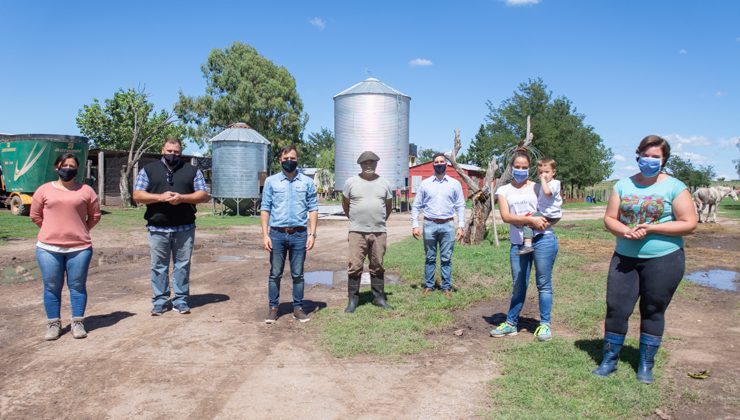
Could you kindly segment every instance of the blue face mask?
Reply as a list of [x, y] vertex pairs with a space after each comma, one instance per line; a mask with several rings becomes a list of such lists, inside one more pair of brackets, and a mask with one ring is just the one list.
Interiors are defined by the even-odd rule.
[[658, 158], [643, 157], [639, 157], [638, 162], [639, 169], [643, 176], [650, 178], [654, 177], [658, 175], [661, 169], [662, 159]]
[[528, 179], [529, 175], [529, 171], [526, 169], [512, 169], [512, 173], [514, 180], [518, 183], [523, 183]]

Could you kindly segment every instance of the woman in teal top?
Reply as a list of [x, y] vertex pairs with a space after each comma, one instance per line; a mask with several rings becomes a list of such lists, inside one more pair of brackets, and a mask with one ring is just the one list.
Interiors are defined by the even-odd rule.
[[670, 156], [670, 145], [662, 137], [651, 135], [644, 138], [636, 150], [640, 173], [618, 181], [609, 199], [604, 219], [605, 226], [616, 238], [616, 249], [611, 261], [607, 282], [607, 310], [605, 322], [604, 354], [602, 363], [593, 373], [604, 378], [616, 370], [618, 358], [628, 327], [628, 320], [639, 297], [640, 300], [640, 356], [637, 379], [644, 383], [652, 383], [654, 358], [660, 345], [665, 323], [664, 314], [677, 287], [683, 277], [685, 264], [682, 236], [693, 232], [697, 224], [696, 214], [691, 196], [684, 183], [660, 171]]

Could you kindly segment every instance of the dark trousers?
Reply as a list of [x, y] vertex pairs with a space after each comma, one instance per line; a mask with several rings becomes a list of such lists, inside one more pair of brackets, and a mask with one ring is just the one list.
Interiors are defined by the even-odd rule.
[[628, 320], [633, 311], [639, 297], [640, 302], [641, 332], [656, 336], [662, 336], [665, 324], [664, 314], [683, 276], [685, 267], [685, 256], [683, 248], [661, 257], [645, 259], [628, 257], [615, 253], [612, 258], [609, 270], [607, 284], [607, 311], [605, 325], [605, 331], [621, 334], [626, 334], [628, 330]]

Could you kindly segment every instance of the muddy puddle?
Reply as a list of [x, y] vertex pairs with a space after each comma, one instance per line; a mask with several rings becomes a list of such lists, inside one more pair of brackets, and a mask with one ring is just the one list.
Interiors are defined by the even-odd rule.
[[685, 276], [688, 280], [700, 285], [728, 291], [738, 291], [738, 283], [740, 280], [740, 273], [735, 271], [720, 269], [712, 269], [714, 270], [699, 271], [691, 273]]
[[[342, 285], [347, 283], [347, 272], [343, 270], [341, 271], [310, 271], [304, 273], [304, 281], [306, 285], [313, 285], [331, 287]], [[400, 284], [400, 278], [398, 275], [385, 273], [385, 284]], [[361, 279], [361, 285], [370, 285], [370, 275], [368, 272], [364, 272]]]

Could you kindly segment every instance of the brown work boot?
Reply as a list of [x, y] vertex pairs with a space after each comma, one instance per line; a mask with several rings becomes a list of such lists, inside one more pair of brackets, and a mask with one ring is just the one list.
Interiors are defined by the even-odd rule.
[[429, 295], [433, 290], [432, 288], [424, 288], [423, 292], [423, 296], [425, 296], [425, 297]]
[[45, 340], [50, 341], [55, 340], [59, 338], [61, 334], [61, 321], [59, 318], [47, 319], [47, 328], [45, 336]]
[[449, 300], [453, 299], [452, 298], [452, 292], [449, 290], [445, 290], [443, 293], [445, 298], [447, 298]]
[[71, 320], [71, 330], [74, 338], [78, 339], [87, 338], [87, 333], [83, 324], [84, 318], [82, 317], [73, 317]]
[[293, 312], [293, 318], [303, 323], [306, 322], [310, 321], [310, 318], [305, 313], [302, 308], [295, 308]]
[[265, 319], [265, 323], [270, 324], [274, 323], [277, 321], [278, 317], [278, 308], [276, 307], [270, 307], [268, 311], [267, 317]]

